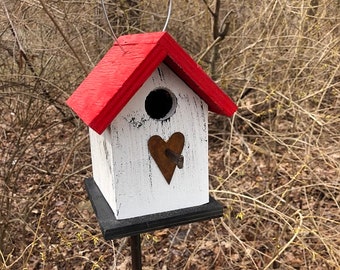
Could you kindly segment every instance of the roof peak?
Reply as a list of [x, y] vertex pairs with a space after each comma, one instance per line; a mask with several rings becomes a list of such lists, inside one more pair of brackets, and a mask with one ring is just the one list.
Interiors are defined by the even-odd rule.
[[167, 32], [152, 32], [154, 33], [136, 34], [128, 35], [119, 37], [115, 43], [80, 85], [67, 101], [67, 103], [89, 127], [101, 134], [112, 121], [158, 66], [163, 62], [197, 94], [202, 99], [208, 104], [210, 110], [216, 113], [231, 116], [238, 108], [232, 101], [212, 80], [202, 69]]

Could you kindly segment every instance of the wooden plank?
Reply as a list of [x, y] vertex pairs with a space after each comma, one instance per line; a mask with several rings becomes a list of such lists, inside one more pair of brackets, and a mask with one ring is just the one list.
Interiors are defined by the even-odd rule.
[[156, 44], [147, 44], [139, 45], [130, 45], [125, 53], [118, 46], [113, 46], [103, 58], [79, 86], [66, 102], [78, 115], [87, 125], [100, 134], [103, 132], [110, 123], [142, 85], [165, 57], [165, 52], [158, 49]]
[[176, 226], [210, 219], [220, 217], [223, 215], [223, 206], [211, 197], [210, 198], [209, 203], [199, 206], [156, 214], [148, 215], [140, 217], [121, 220], [117, 220], [114, 214], [101, 193], [92, 177], [85, 180], [85, 184], [87, 192], [95, 213], [105, 240], [110, 240], [152, 231]]
[[[161, 64], [153, 73], [134, 96], [129, 101], [106, 130], [100, 135], [91, 130], [90, 135], [93, 176], [98, 186], [118, 219], [130, 218], [204, 204], [209, 201], [208, 164], [208, 109], [206, 103], [201, 99], [165, 64]], [[173, 134], [178, 132], [184, 134], [184, 149], [180, 151], [184, 161], [181, 169], [174, 164], [174, 171], [172, 176], [163, 176], [148, 148], [148, 142], [155, 134], [167, 142]], [[145, 109], [145, 102], [150, 93], [156, 89], [167, 89], [174, 98], [174, 113], [165, 120], [152, 119]], [[170, 146], [171, 150], [178, 151]]]

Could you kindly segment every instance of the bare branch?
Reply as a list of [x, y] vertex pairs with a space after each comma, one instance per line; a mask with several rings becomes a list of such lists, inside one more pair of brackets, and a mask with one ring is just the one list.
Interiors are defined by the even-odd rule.
[[53, 16], [49, 11], [44, 1], [45, 0], [39, 0], [43, 8], [43, 9], [51, 20], [69, 47], [78, 61], [82, 68], [86, 73], [88, 73], [88, 69], [87, 68], [83, 63], [77, 52], [75, 50], [71, 43]]
[[206, 6], [210, 14], [214, 17], [215, 17], [215, 13], [214, 12], [210, 7], [206, 0], [202, 0]]
[[217, 39], [219, 35], [219, 18], [220, 4], [220, 0], [216, 0], [215, 5], [215, 10], [213, 18], [213, 35], [214, 39]]
[[31, 72], [36, 76], [38, 76], [37, 75], [21, 43], [15, 27], [13, 22], [10, 17], [8, 10], [4, 2], [1, 3], [3, 3], [3, 7], [5, 11], [7, 19], [8, 19], [10, 25], [10, 29], [12, 33], [19, 48], [19, 54], [20, 56], [17, 62], [19, 69], [22, 67], [22, 63], [21, 59], [23, 58], [27, 64]]

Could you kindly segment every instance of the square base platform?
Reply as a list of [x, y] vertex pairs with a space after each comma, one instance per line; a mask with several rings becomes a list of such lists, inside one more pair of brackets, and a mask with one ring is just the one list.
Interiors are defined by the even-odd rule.
[[220, 217], [223, 215], [223, 206], [211, 197], [210, 196], [209, 203], [203, 205], [165, 212], [120, 220], [117, 220], [113, 212], [109, 206], [95, 182], [93, 178], [89, 178], [85, 180], [85, 184], [87, 192], [98, 221], [105, 240], [110, 240], [128, 236], [136, 235], [147, 232], [161, 229], [210, 219]]

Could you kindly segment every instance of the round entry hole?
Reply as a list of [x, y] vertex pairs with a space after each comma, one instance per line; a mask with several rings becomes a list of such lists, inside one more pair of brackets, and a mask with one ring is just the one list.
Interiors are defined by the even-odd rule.
[[145, 109], [147, 113], [152, 119], [161, 120], [165, 120], [171, 117], [175, 112], [177, 104], [177, 100], [174, 94], [168, 90], [166, 89], [161, 88], [151, 91], [149, 94], [146, 98], [145, 103]]

